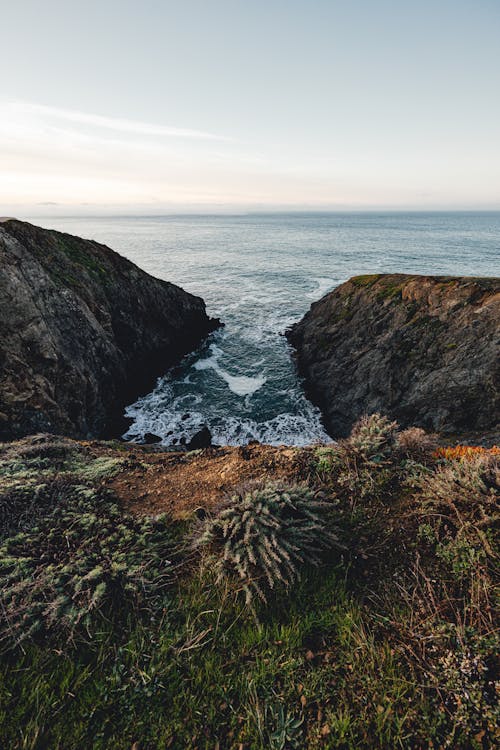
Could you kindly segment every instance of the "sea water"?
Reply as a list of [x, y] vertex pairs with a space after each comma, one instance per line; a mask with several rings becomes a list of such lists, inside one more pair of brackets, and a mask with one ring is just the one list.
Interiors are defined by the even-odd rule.
[[36, 218], [32, 222], [103, 242], [152, 274], [172, 282], [205, 299], [209, 315], [221, 318], [225, 325], [171, 371], [162, 374], [153, 391], [127, 407], [126, 414], [133, 420], [126, 437], [140, 442], [147, 431], [160, 437], [165, 446], [187, 441], [204, 425], [208, 425], [215, 443], [239, 445], [254, 439], [266, 443], [300, 445], [329, 440], [317, 409], [306, 399], [284, 332], [307, 311], [311, 303], [353, 275], [387, 272], [500, 276], [500, 212], [479, 213], [312, 213], [127, 217]]

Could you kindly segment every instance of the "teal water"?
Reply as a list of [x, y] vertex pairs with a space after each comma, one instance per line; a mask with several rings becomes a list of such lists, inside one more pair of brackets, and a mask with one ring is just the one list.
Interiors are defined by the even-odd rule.
[[318, 440], [327, 440], [318, 411], [307, 402], [283, 331], [306, 312], [312, 302], [354, 274], [389, 272], [500, 276], [500, 213], [325, 213], [216, 216], [108, 217], [33, 219], [34, 223], [104, 242], [152, 274], [176, 283], [206, 300], [208, 313], [225, 321], [225, 328], [213, 334], [196, 352], [186, 357], [179, 367], [160, 378], [154, 391], [128, 407], [127, 413], [134, 421], [126, 437], [140, 441], [146, 431], [160, 435], [165, 446], [188, 440], [204, 424], [208, 425], [217, 444], [243, 444], [253, 439], [272, 444], [305, 444]]

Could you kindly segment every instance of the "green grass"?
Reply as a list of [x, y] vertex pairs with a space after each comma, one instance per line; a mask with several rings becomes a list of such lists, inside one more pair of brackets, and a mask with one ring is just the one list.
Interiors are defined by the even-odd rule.
[[90, 274], [102, 279], [107, 278], [107, 272], [105, 268], [99, 264], [94, 256], [85, 248], [85, 244], [78, 239], [68, 235], [58, 235], [57, 239], [59, 249], [72, 261], [87, 270]]
[[346, 590], [342, 570], [308, 576], [291, 601], [278, 602], [272, 616], [258, 625], [247, 619], [239, 604], [213, 587], [209, 573], [185, 582], [178, 590], [178, 608], [167, 610], [163, 619], [153, 625], [131, 621], [129, 631], [120, 643], [106, 630], [88, 647], [68, 656], [36, 646], [3, 662], [0, 716], [3, 724], [3, 737], [11, 748], [130, 748], [135, 740], [143, 747], [213, 748], [218, 741], [222, 748], [243, 745], [249, 748], [280, 747], [279, 738], [286, 720], [300, 720], [295, 731], [297, 747], [318, 747], [404, 747], [405, 734], [412, 735], [418, 713], [424, 737], [439, 730], [439, 723], [431, 714], [427, 698], [420, 693], [401, 658], [375, 636], [366, 612]]
[[359, 275], [350, 279], [351, 283], [358, 287], [368, 287], [373, 285], [381, 276], [381, 274], [368, 274], [364, 275]]
[[388, 300], [401, 300], [402, 296], [402, 284], [386, 284], [377, 295], [377, 299], [381, 301]]

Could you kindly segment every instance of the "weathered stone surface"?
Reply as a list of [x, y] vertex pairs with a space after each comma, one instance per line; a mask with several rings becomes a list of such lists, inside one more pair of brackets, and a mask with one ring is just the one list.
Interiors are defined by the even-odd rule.
[[5, 220], [0, 225], [0, 439], [4, 440], [36, 432], [53, 432], [82, 437], [116, 434], [123, 428], [123, 407], [152, 386], [156, 377], [199, 343], [219, 323], [207, 317], [203, 300], [170, 283], [155, 279], [115, 252], [99, 243], [44, 229], [16, 220]]
[[442, 277], [392, 274], [354, 277], [312, 305], [310, 311], [286, 334], [297, 352], [297, 363], [311, 398], [321, 408], [326, 425], [332, 436], [345, 436], [359, 415], [378, 411], [398, 420], [403, 426], [418, 425], [444, 434], [497, 429], [500, 419], [500, 278]]

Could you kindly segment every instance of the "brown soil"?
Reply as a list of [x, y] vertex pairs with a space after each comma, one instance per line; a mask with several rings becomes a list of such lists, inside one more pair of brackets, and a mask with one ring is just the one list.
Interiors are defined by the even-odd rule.
[[296, 481], [303, 477], [306, 470], [307, 451], [294, 448], [264, 446], [259, 444], [242, 447], [213, 448], [189, 453], [155, 453], [139, 450], [132, 455], [123, 471], [108, 480], [106, 484], [120, 499], [127, 510], [143, 514], [157, 514], [166, 512], [178, 518], [197, 508], [212, 508], [224, 499], [236, 487], [265, 479]]

